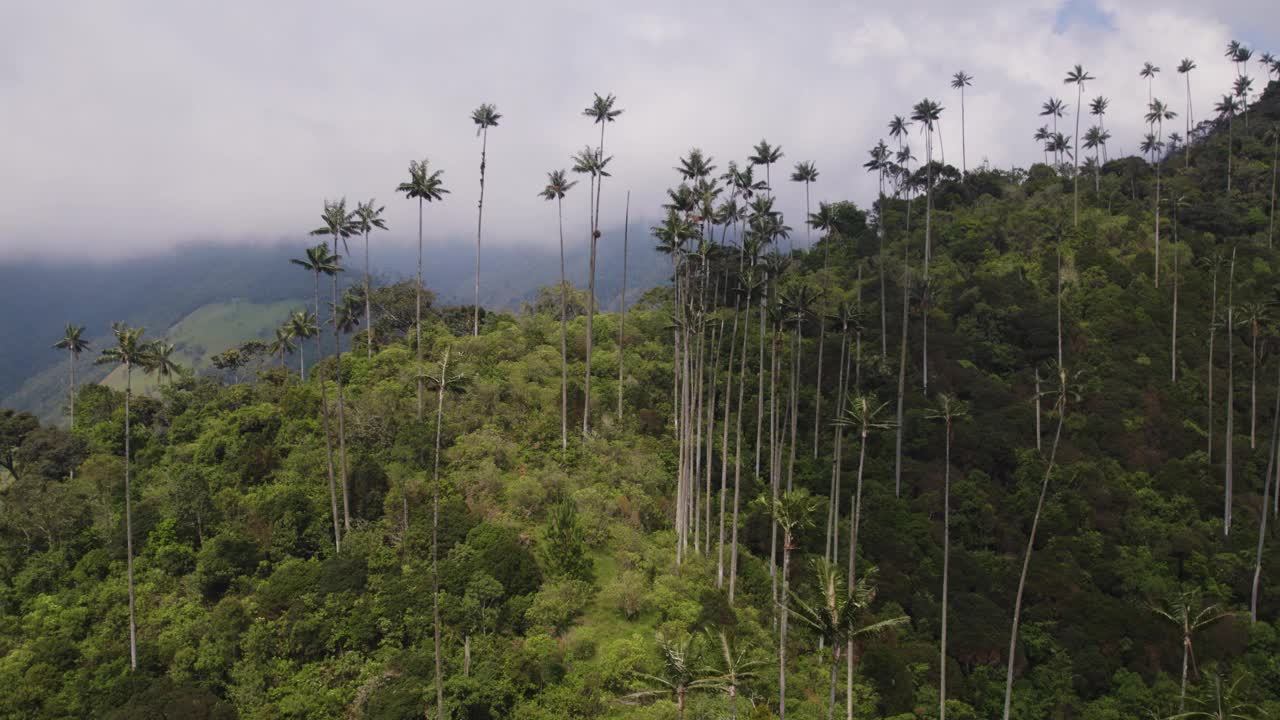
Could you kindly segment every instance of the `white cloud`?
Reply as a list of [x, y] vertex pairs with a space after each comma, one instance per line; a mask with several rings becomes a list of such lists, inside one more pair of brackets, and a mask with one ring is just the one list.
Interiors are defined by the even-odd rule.
[[[536, 196], [548, 170], [567, 166], [569, 155], [598, 136], [582, 112], [594, 91], [616, 93], [626, 113], [606, 131], [615, 177], [605, 186], [605, 215], [620, 209], [626, 189], [632, 189], [633, 216], [653, 216], [680, 153], [699, 145], [723, 167], [764, 137], [784, 147], [786, 164], [813, 159], [822, 173], [813, 199], [870, 198], [875, 185], [860, 166], [890, 117], [927, 95], [943, 102], [946, 159], [959, 161], [959, 99], [948, 80], [960, 68], [976, 77], [966, 97], [968, 163], [1027, 164], [1041, 155], [1031, 138], [1040, 103], [1051, 94], [1076, 103], [1061, 78], [1080, 61], [1098, 78], [1086, 91], [1113, 98], [1107, 122], [1119, 146], [1136, 146], [1147, 90], [1136, 71], [1147, 58], [1164, 68], [1153, 90], [1181, 111], [1185, 86], [1173, 68], [1184, 55], [1199, 61], [1191, 89], [1201, 118], [1235, 71], [1220, 55], [1232, 35], [1266, 48], [1258, 20], [1271, 17], [1267, 1], [1242, 0], [1206, 5], [1185, 0], [1097, 0], [1109, 28], [1074, 21], [1055, 33], [1060, 0], [1000, 0], [982, 5], [926, 0], [914, 3], [685, 3], [657, 0], [639, 14], [581, 0], [457, 4], [328, 2], [112, 4], [23, 0], [4, 11], [7, 40], [0, 62], [0, 258], [30, 253], [108, 256], [162, 247], [193, 239], [298, 237], [314, 224], [324, 197], [377, 198], [386, 204], [394, 236], [408, 237], [416, 224], [413, 206], [392, 193], [410, 159], [430, 156], [453, 192], [427, 215], [434, 242], [473, 234], [480, 145], [467, 115], [479, 102], [495, 102], [505, 118], [490, 135], [485, 234], [490, 243], [554, 242], [554, 212]], [[781, 204], [799, 228], [804, 194], [779, 179], [785, 171], [774, 173]], [[586, 215], [581, 192], [567, 200], [567, 216]]]

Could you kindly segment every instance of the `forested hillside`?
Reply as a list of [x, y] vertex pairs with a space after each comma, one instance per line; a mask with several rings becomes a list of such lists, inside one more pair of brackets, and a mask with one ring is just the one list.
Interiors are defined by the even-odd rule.
[[[932, 160], [937, 105], [924, 100], [869, 157], [883, 191], [870, 209], [844, 202], [814, 207], [806, 227], [773, 211], [774, 193], [793, 192], [817, 171], [801, 162], [785, 188], [781, 149], [763, 142], [744, 163], [691, 153], [678, 160], [665, 221], [629, 243], [669, 254], [672, 281], [617, 312], [592, 312], [589, 289], [550, 286], [518, 313], [442, 305], [410, 283], [374, 288], [369, 336], [362, 292], [338, 297], [334, 243], [370, 230], [374, 215], [326, 203], [324, 244], [294, 253], [314, 292], [311, 313], [264, 350], [270, 366], [234, 377], [197, 377], [158, 361], [164, 347], [122, 324], [103, 357], [134, 378], [160, 372], [158, 397], [81, 385], [70, 432], [10, 411], [0, 421], [0, 682], [0, 716], [8, 718], [832, 718], [1128, 718], [1280, 716], [1280, 566], [1276, 534], [1280, 373], [1275, 305], [1280, 259], [1273, 237], [1280, 81], [1259, 99], [1227, 106], [1173, 148], [1159, 140], [1174, 115], [1153, 103], [1149, 156], [1106, 159], [1101, 129], [1078, 160], [1060, 133], [1031, 169], [958, 168]], [[442, 188], [423, 160], [400, 190], [428, 210]], [[606, 178], [604, 152], [587, 148], [578, 166], [591, 190]], [[589, 192], [553, 172], [544, 196]], [[595, 104], [601, 128], [611, 119], [612, 96]], [[313, 365], [317, 343], [344, 350]]]

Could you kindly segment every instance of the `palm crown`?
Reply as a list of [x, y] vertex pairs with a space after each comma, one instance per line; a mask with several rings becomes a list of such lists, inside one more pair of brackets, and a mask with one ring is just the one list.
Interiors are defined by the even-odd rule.
[[1180, 74], [1186, 74], [1197, 68], [1196, 63], [1191, 58], [1183, 58], [1178, 65], [1177, 70]]
[[99, 358], [95, 360], [95, 364], [119, 364], [129, 368], [136, 366], [141, 367], [146, 367], [150, 359], [152, 348], [150, 344], [142, 340], [142, 336], [145, 331], [143, 327], [130, 327], [121, 322], [114, 322], [111, 327], [116, 340], [116, 345], [103, 349]]
[[352, 218], [356, 231], [364, 235], [375, 229], [387, 230], [387, 225], [381, 215], [385, 208], [384, 206], [375, 206], [376, 201], [371, 198], [368, 202], [358, 202]]
[[813, 182], [817, 180], [819, 174], [815, 166], [812, 162], [804, 161], [796, 164], [790, 179], [796, 182]]
[[1082, 85], [1087, 81], [1095, 79], [1092, 75], [1088, 74], [1080, 64], [1076, 64], [1073, 69], [1069, 71], [1064, 79], [1064, 84], [1073, 84]]
[[615, 121], [616, 117], [623, 113], [622, 109], [614, 109], [614, 105], [616, 101], [615, 96], [611, 93], [603, 97], [595, 92], [592, 104], [583, 110], [583, 115], [593, 118], [594, 123], [598, 124]]
[[291, 259], [291, 263], [302, 267], [307, 270], [316, 274], [333, 275], [343, 270], [337, 263], [341, 256], [330, 252], [327, 243], [321, 243], [313, 247], [307, 248], [304, 258], [298, 259]]
[[405, 194], [407, 198], [430, 202], [442, 199], [442, 195], [450, 192], [443, 187], [442, 171], [438, 170], [432, 171], [429, 166], [429, 160], [425, 158], [420, 161], [411, 161], [409, 166], [410, 180], [398, 185], [396, 191]]
[[84, 327], [71, 324], [67, 324], [65, 328], [63, 338], [52, 346], [54, 349], [68, 350], [72, 355], [77, 356], [82, 352], [88, 349], [91, 342], [83, 337]]
[[558, 200], [566, 196], [567, 191], [577, 184], [577, 180], [568, 180], [566, 176], [566, 171], [562, 169], [548, 172], [548, 180], [546, 185], [539, 195], [545, 199], [550, 200]]
[[477, 127], [477, 137], [488, 128], [498, 126], [502, 115], [496, 111], [496, 106], [492, 104], [483, 103], [471, 113], [471, 118]]
[[[355, 214], [347, 211], [345, 197], [333, 202], [325, 200], [322, 215], [322, 226], [315, 229], [309, 233], [314, 236], [328, 235], [333, 237], [335, 250], [339, 239], [346, 245], [346, 240], [359, 231]], [[334, 262], [338, 260], [340, 256], [334, 256]]]
[[1156, 66], [1149, 62], [1145, 62], [1139, 73], [1141, 77], [1151, 79], [1160, 72], [1160, 67]]
[[957, 89], [970, 86], [973, 79], [974, 78], [963, 71], [959, 71], [954, 74], [951, 81], [951, 87]]
[[753, 149], [754, 154], [748, 158], [749, 162], [754, 165], [769, 165], [778, 162], [784, 155], [781, 146], [771, 146], [766, 140], [762, 139]]

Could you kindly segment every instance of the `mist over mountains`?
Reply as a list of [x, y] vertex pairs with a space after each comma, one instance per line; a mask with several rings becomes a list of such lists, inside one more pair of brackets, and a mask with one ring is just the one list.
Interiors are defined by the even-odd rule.
[[[0, 332], [9, 341], [0, 347], [0, 405], [25, 409], [39, 407], [55, 389], [28, 381], [65, 363], [65, 356], [51, 348], [66, 323], [84, 325], [94, 347], [80, 367], [85, 380], [99, 380], [107, 371], [90, 364], [114, 320], [147, 327], [149, 336], [159, 336], [186, 316], [207, 304], [237, 299], [263, 304], [297, 299], [300, 304], [311, 297], [311, 276], [290, 263], [312, 239], [234, 245], [207, 243], [182, 246], [166, 252], [120, 260], [28, 259], [0, 263]], [[516, 309], [542, 286], [555, 283], [559, 276], [559, 255], [556, 246], [530, 244], [482, 246], [481, 303], [491, 309]], [[469, 304], [472, 298], [475, 255], [474, 238], [424, 239], [424, 283], [443, 304]], [[629, 230], [628, 297], [633, 301], [641, 292], [666, 280], [667, 262], [654, 250], [647, 224], [634, 223]], [[417, 254], [416, 240], [377, 238], [371, 239], [371, 267], [377, 284], [412, 278], [416, 270]], [[598, 248], [597, 298], [603, 309], [616, 308], [621, 290], [623, 228], [605, 231]], [[585, 287], [588, 275], [588, 250], [585, 238], [566, 236], [566, 274], [573, 285]], [[363, 240], [353, 241], [343, 283], [356, 283], [363, 274]]]

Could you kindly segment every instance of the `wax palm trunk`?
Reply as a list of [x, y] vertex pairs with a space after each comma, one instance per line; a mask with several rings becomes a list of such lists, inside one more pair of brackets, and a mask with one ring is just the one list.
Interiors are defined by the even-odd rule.
[[350, 516], [349, 475], [345, 439], [345, 426], [344, 395], [342, 377], [341, 331], [337, 321], [338, 304], [337, 277], [336, 272], [332, 277], [332, 283], [333, 323], [335, 347], [335, 375], [337, 391], [337, 409], [341, 480], [343, 511], [343, 526], [344, 532], [349, 532], [351, 528]]
[[1061, 400], [1059, 408], [1059, 416], [1053, 442], [1027, 544], [1016, 594], [1007, 662], [1007, 671], [1003, 715], [1003, 720], [1010, 720], [1014, 669], [1021, 608], [1030, 561], [1055, 461], [1067, 409], [1065, 401]]
[[[325, 377], [321, 376], [317, 379], [321, 389], [322, 425], [325, 440], [329, 491], [331, 502], [331, 515], [333, 524], [335, 547], [335, 552], [340, 552], [341, 542], [341, 536], [339, 526], [339, 513], [337, 503], [337, 492], [327, 397]], [[319, 271], [314, 274], [315, 283], [314, 295], [317, 323], [320, 316]], [[317, 363], [322, 356], [322, 333], [317, 330], [315, 334], [317, 351]]]
[[133, 549], [131, 519], [131, 386], [132, 363], [125, 363], [126, 371], [125, 416], [124, 428], [125, 480], [124, 486], [125, 496], [125, 513], [129, 626], [130, 662], [130, 670], [137, 670], [137, 652], [134, 575], [133, 568]]
[[565, 272], [565, 260], [562, 199], [558, 197], [557, 202], [560, 249], [560, 330], [561, 370], [561, 437], [562, 453], [567, 453], [567, 294], [568, 290]]

